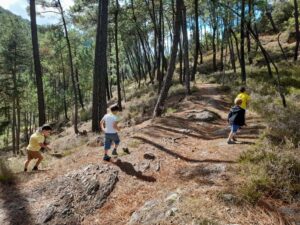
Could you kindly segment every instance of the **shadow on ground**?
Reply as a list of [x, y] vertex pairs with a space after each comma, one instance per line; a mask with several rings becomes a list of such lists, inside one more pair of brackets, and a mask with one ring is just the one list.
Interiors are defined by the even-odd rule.
[[175, 152], [169, 149], [168, 149], [161, 145], [145, 138], [143, 137], [142, 137], [135, 136], [131, 138], [133, 138], [141, 141], [147, 144], [151, 145], [160, 150], [164, 152], [177, 159], [178, 158], [184, 161], [192, 163], [202, 163], [206, 162], [215, 163], [236, 163], [235, 161], [225, 160], [221, 160], [207, 159], [203, 160], [191, 159]]
[[16, 179], [12, 173], [6, 165], [2, 162], [0, 162], [0, 201], [0, 212], [3, 211], [5, 212], [2, 215], [6, 215], [1, 218], [1, 213], [0, 214], [0, 225], [27, 225], [32, 224], [32, 217], [29, 208], [28, 200], [26, 198], [21, 192], [21, 191], [18, 187]]
[[128, 175], [135, 177], [140, 180], [148, 182], [155, 182], [156, 180], [155, 178], [151, 176], [147, 176], [143, 175], [141, 171], [136, 171], [134, 167], [131, 163], [123, 161], [122, 162], [119, 158], [116, 162], [112, 162], [113, 164], [117, 166], [124, 172]]

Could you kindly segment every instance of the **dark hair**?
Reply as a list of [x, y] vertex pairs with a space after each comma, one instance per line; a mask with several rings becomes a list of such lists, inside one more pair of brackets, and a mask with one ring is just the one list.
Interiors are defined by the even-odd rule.
[[246, 88], [244, 87], [240, 87], [240, 92], [245, 92]]
[[42, 130], [51, 131], [52, 129], [50, 125], [49, 124], [45, 124], [42, 126]]
[[118, 105], [114, 105], [110, 107], [110, 110], [113, 112], [121, 111], [120, 110]]

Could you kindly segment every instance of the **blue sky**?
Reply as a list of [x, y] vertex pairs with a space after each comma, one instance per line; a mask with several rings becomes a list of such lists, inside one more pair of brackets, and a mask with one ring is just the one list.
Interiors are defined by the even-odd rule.
[[[13, 13], [22, 17], [29, 20], [30, 19], [28, 14], [25, 9], [29, 6], [28, 0], [0, 0], [0, 6], [12, 12]], [[44, 24], [54, 24], [58, 22], [58, 16], [52, 13], [46, 13], [48, 14], [43, 14], [43, 17], [37, 16], [37, 24], [41, 25]], [[72, 0], [61, 0], [62, 5], [65, 10], [72, 6], [74, 1]], [[43, 10], [39, 7], [35, 8], [38, 12], [42, 12]]]

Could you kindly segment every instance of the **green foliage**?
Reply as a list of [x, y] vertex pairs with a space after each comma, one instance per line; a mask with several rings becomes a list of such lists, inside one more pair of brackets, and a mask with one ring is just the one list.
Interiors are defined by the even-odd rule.
[[278, 27], [278, 29], [282, 30], [287, 27], [289, 19], [293, 17], [293, 12], [294, 8], [292, 4], [288, 1], [283, 1], [285, 2], [278, 1], [274, 6], [274, 8], [272, 14], [275, 23]]
[[80, 120], [83, 121], [89, 121], [87, 120], [91, 119], [91, 112], [88, 110], [83, 110], [83, 109], [79, 112], [80, 116]]
[[199, 225], [218, 225], [218, 223], [212, 220], [208, 219], [198, 219], [192, 224]]
[[170, 115], [178, 111], [177, 110], [177, 109], [171, 107], [167, 107], [169, 108], [166, 108], [164, 114], [166, 115]]
[[299, 131], [300, 122], [299, 118], [300, 112], [300, 108], [299, 104], [291, 99], [288, 103], [288, 108], [283, 108], [280, 101], [275, 99], [277, 96], [276, 89], [266, 83], [250, 83], [253, 88], [255, 87], [255, 93], [252, 94], [251, 108], [253, 109], [261, 115], [267, 124], [267, 128], [265, 131], [265, 136], [274, 143], [278, 144], [285, 143], [287, 139], [292, 142], [296, 147], [300, 142], [300, 129]]
[[299, 150], [287, 145], [276, 147], [264, 140], [258, 145], [249, 151], [243, 153], [240, 157], [240, 161], [243, 175], [245, 176], [245, 182], [240, 189], [241, 194], [248, 202], [254, 203], [258, 201], [260, 197], [266, 195], [281, 199], [285, 201], [292, 202], [300, 192], [299, 186], [300, 184], [300, 158], [293, 155]]

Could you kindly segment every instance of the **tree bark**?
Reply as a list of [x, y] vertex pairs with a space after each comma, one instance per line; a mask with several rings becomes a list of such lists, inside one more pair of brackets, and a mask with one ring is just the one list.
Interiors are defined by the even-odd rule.
[[245, 28], [244, 30], [245, 22], [245, 0], [242, 0], [241, 3], [241, 18], [240, 33], [240, 37], [241, 41], [240, 46], [240, 58], [241, 74], [241, 78], [243, 83], [246, 83], [246, 71], [245, 62], [245, 58], [244, 54], [245, 54], [244, 48], [245, 38]]
[[176, 14], [173, 33], [174, 33], [173, 37], [173, 41], [171, 53], [170, 60], [168, 67], [168, 68], [165, 79], [156, 104], [154, 109], [153, 116], [154, 117], [160, 116], [161, 115], [163, 111], [163, 107], [167, 97], [169, 89], [170, 88], [172, 83], [172, 79], [175, 67], [178, 45], [180, 37], [180, 24], [181, 10], [180, 6], [182, 2], [182, 0], [176, 0]]
[[[119, 4], [118, 0], [116, 0], [115, 20], [115, 45], [116, 63], [116, 67], [117, 83], [118, 101], [118, 106], [121, 111], [122, 111], [122, 107], [121, 100], [122, 102], [121, 91], [121, 87], [120, 83], [121, 83], [120, 79], [119, 62], [119, 54], [118, 37], [118, 20]], [[150, 67], [149, 73], [151, 73], [151, 69]]]
[[300, 37], [299, 24], [299, 17], [298, 4], [297, 0], [294, 0], [294, 13], [295, 23], [296, 39], [296, 43], [294, 55], [294, 61], [296, 61], [298, 57], [298, 53], [300, 41]]
[[190, 76], [189, 61], [188, 42], [187, 26], [186, 17], [186, 8], [183, 1], [179, 1], [181, 2], [181, 11], [182, 21], [181, 26], [182, 30], [183, 42], [183, 49], [184, 65], [185, 77], [185, 81], [186, 95], [190, 95], [191, 94], [190, 85]]
[[195, 20], [195, 31], [194, 29], [195, 35], [194, 34], [195, 41], [195, 45], [194, 58], [193, 69], [191, 77], [191, 81], [194, 81], [195, 79], [196, 69], [197, 71], [198, 57], [200, 48], [199, 31], [199, 25], [198, 4], [198, 0], [194, 0]]
[[35, 0], [30, 0], [30, 8], [31, 28], [32, 43], [33, 49], [33, 54], [35, 73], [36, 77], [37, 93], [38, 101], [39, 121], [39, 125], [41, 126], [46, 122], [45, 107], [44, 94], [43, 87], [42, 72], [41, 68], [39, 51], [38, 38], [37, 32], [36, 17]]
[[107, 76], [107, 39], [108, 17], [108, 5], [110, 1], [106, 0], [99, 1], [98, 8], [98, 16], [97, 29], [96, 40], [95, 57], [94, 72], [93, 95], [92, 123], [92, 131], [99, 131], [99, 120], [106, 114], [107, 110], [106, 91], [106, 87], [105, 80]]
[[72, 84], [73, 88], [74, 102], [74, 120], [73, 122], [75, 135], [79, 133], [78, 126], [78, 97], [76, 81], [74, 70], [73, 58], [72, 53], [71, 46], [68, 34], [68, 30], [67, 28], [63, 9], [61, 5], [60, 0], [58, 0], [58, 4], [60, 11], [63, 23], [64, 31], [67, 44], [68, 52], [68, 56], [70, 67]]
[[61, 65], [62, 69], [61, 67], [63, 78], [63, 96], [64, 112], [64, 116], [66, 121], [70, 121], [69, 120], [67, 112], [67, 106], [66, 95], [67, 87], [65, 74], [64, 65], [63, 56], [61, 51], [60, 53], [61, 61]]

